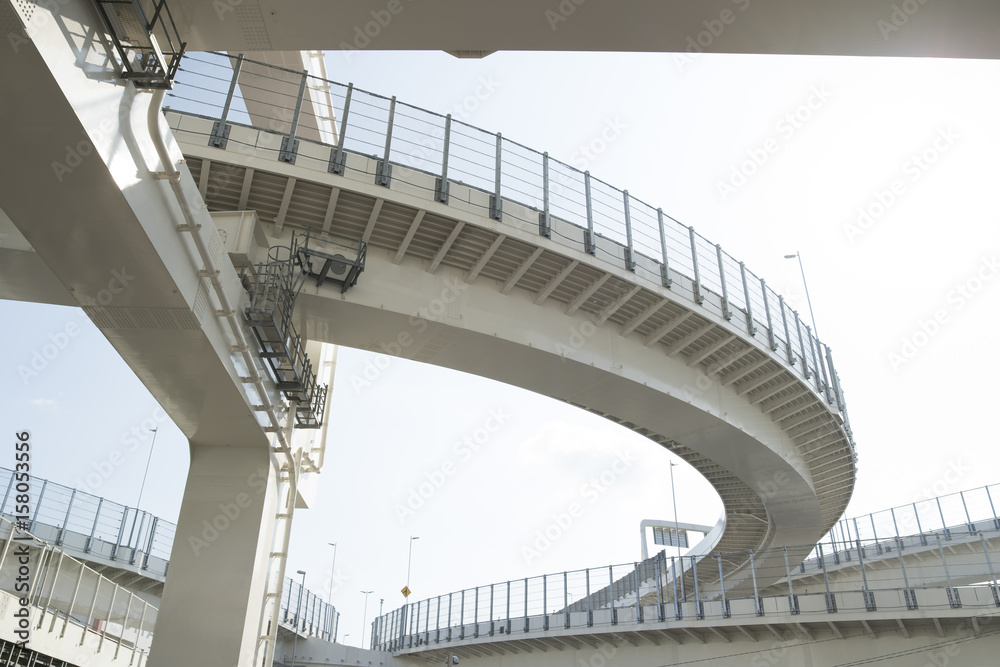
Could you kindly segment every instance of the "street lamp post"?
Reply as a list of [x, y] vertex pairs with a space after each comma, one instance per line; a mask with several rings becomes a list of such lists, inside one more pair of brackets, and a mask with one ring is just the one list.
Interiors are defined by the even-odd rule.
[[158, 426], [148, 430], [154, 433], [148, 456], [143, 478], [141, 483], [129, 538], [129, 546], [131, 547], [140, 508], [145, 482], [147, 477], [153, 451], [158, 430]]
[[[675, 529], [675, 534], [674, 538], [676, 542], [677, 552], [677, 566], [680, 570], [682, 594], [686, 601], [686, 592], [684, 592], [684, 587], [683, 564], [681, 560], [681, 553], [680, 536], [674, 479], [673, 469], [677, 464], [671, 460], [670, 465], [671, 488]], [[674, 576], [676, 580], [678, 573], [675, 571]]]
[[[363, 620], [362, 633], [362, 637], [364, 637], [366, 627], [367, 617], [367, 603], [368, 595], [374, 591], [370, 590], [368, 591], [361, 591], [365, 596], [365, 600]], [[362, 638], [362, 643], [361, 648], [364, 648]]]
[[797, 259], [800, 267], [800, 271], [807, 299], [807, 303], [810, 311], [811, 320], [813, 325], [813, 334], [816, 339], [819, 340], [817, 328], [806, 279], [800, 253], [800, 251], [793, 254], [785, 255], [784, 258], [789, 259]]
[[412, 547], [413, 541], [420, 539], [418, 536], [411, 536], [409, 544], [409, 548], [408, 565], [406, 583], [406, 587], [409, 588], [411, 568], [412, 558]]
[[293, 644], [292, 663], [291, 667], [295, 667], [295, 657], [297, 645], [297, 640], [299, 632], [299, 618], [304, 590], [304, 584], [306, 572], [302, 570], [298, 570], [296, 573], [302, 575], [302, 581], [300, 587], [297, 603], [295, 617], [295, 628], [293, 640]]
[[333, 558], [331, 568], [330, 586], [328, 598], [328, 602], [332, 605], [332, 599], [333, 587], [335, 575], [335, 565], [337, 549], [337, 543], [329, 543], [327, 544], [334, 547]]

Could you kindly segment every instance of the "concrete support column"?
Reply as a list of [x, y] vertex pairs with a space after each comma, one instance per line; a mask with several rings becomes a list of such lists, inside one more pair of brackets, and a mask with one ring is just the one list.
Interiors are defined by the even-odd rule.
[[151, 649], [149, 667], [167, 667], [193, 663], [223, 667], [252, 667], [267, 582], [267, 568], [276, 510], [277, 485], [268, 450], [263, 447], [220, 447], [199, 445], [191, 441], [191, 463]]

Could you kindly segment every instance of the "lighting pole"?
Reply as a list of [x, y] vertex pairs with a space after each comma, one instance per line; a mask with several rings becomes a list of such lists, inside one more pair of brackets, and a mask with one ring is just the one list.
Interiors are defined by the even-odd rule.
[[148, 430], [153, 432], [153, 437], [143, 478], [141, 484], [136, 506], [129, 538], [129, 546], [131, 546], [135, 530], [135, 525], [137, 520], [145, 483], [147, 477], [153, 451], [158, 430], [158, 426]]
[[332, 606], [332, 598], [333, 586], [335, 575], [335, 564], [337, 547], [337, 543], [329, 543], [327, 544], [334, 547], [333, 558], [331, 568], [331, 573], [330, 588], [328, 597], [328, 601]]
[[412, 557], [412, 547], [413, 541], [420, 539], [418, 536], [411, 536], [409, 544], [409, 548], [408, 565], [406, 583], [406, 587], [409, 588], [411, 567]]
[[800, 267], [800, 271], [807, 299], [807, 303], [809, 307], [811, 319], [813, 326], [813, 334], [816, 339], [819, 340], [817, 328], [806, 279], [800, 253], [798, 251], [793, 254], [785, 255], [784, 258], [789, 259], [797, 259]]
[[[675, 538], [677, 549], [678, 567], [680, 568], [682, 591], [683, 592], [684, 581], [683, 574], [683, 565], [681, 559], [680, 532], [679, 529], [675, 487], [673, 469], [677, 464], [671, 460], [670, 467], [671, 487], [675, 529]], [[674, 577], [677, 578], [677, 573], [675, 570]], [[686, 592], [683, 597], [686, 599]]]
[[[362, 633], [362, 638], [364, 635], [366, 627], [367, 603], [368, 595], [374, 592], [370, 590], [368, 591], [361, 591], [365, 596], [365, 600], [363, 620]], [[363, 643], [360, 648], [364, 648]]]
[[304, 591], [304, 584], [306, 572], [302, 570], [298, 570], [296, 573], [302, 575], [302, 581], [300, 587], [297, 603], [295, 617], [295, 630], [293, 640], [293, 646], [292, 663], [291, 667], [295, 667], [295, 656], [297, 645], [297, 641], [299, 630], [299, 617], [301, 608], [301, 604]]

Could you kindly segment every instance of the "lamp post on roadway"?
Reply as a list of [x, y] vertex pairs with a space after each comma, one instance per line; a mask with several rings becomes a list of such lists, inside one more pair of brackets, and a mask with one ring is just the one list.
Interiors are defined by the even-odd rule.
[[129, 537], [129, 545], [131, 548], [132, 540], [134, 535], [142, 498], [144, 487], [147, 477], [153, 451], [158, 430], [158, 426], [148, 430], [153, 431], [153, 436], [143, 478], [141, 484]]
[[[681, 545], [676, 498], [673, 469], [677, 464], [671, 460], [670, 465], [671, 488], [675, 529], [675, 533], [674, 538], [676, 542], [677, 552], [677, 566], [680, 570], [682, 589], [683, 592], [684, 582], [683, 573], [684, 569], [681, 559]], [[675, 570], [674, 575], [675, 581], [679, 573]], [[686, 599], [686, 592], [683, 597]]]
[[[370, 590], [368, 591], [361, 591], [365, 596], [365, 600], [363, 620], [362, 637], [364, 637], [365, 630], [366, 626], [367, 617], [367, 603], [368, 595], [374, 591]], [[360, 648], [364, 648], [363, 643]]]
[[298, 569], [297, 574], [303, 575], [297, 602], [295, 617], [295, 628], [293, 640], [293, 644], [292, 663], [291, 667], [295, 667], [295, 657], [297, 645], [297, 640], [299, 632], [299, 617], [301, 609], [302, 598], [305, 591], [304, 584], [306, 572]]
[[810, 311], [811, 320], [813, 325], [813, 335], [818, 341], [819, 339], [815, 319], [808, 288], [800, 253], [797, 251], [793, 254], [785, 255], [784, 258], [789, 259], [797, 259], [800, 267], [800, 271], [807, 299], [807, 303]]
[[334, 547], [332, 564], [331, 569], [330, 586], [328, 598], [328, 603], [332, 605], [332, 599], [333, 587], [335, 575], [335, 565], [337, 549], [337, 543], [329, 543], [327, 544]]
[[420, 536], [410, 536], [409, 548], [408, 563], [406, 583], [406, 588], [409, 589], [410, 578], [412, 558], [412, 547], [413, 541], [418, 540]]

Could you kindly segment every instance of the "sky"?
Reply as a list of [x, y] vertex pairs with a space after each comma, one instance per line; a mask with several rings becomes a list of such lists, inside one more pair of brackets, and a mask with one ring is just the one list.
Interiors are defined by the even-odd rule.
[[[798, 264], [783, 255], [801, 252], [820, 339], [830, 346], [842, 381], [859, 455], [859, 478], [848, 516], [996, 482], [994, 414], [1000, 365], [995, 346], [1000, 327], [1000, 227], [997, 223], [996, 150], [1000, 143], [1000, 63], [986, 61], [701, 55], [496, 53], [482, 60], [460, 60], [442, 53], [333, 52], [326, 54], [330, 78], [456, 117], [585, 169], [690, 225], [762, 276], [803, 315], [808, 309]], [[639, 559], [639, 521], [673, 518], [666, 450], [600, 418], [519, 389], [428, 366], [341, 349], [335, 383], [327, 460], [314, 507], [296, 514], [288, 572], [307, 571], [306, 585], [326, 597], [337, 542], [333, 601], [343, 615], [339, 637], [357, 646], [383, 599], [386, 612], [401, 606], [412, 535], [411, 587], [415, 600], [491, 582]], [[188, 463], [187, 442], [95, 327], [76, 309], [0, 301], [4, 330], [0, 420], [5, 431], [32, 429], [36, 475], [134, 506], [155, 427], [159, 428], [141, 508], [176, 521]], [[675, 470], [680, 521], [714, 524], [722, 507], [709, 485], [684, 463]], [[585, 509], [551, 544], [539, 546], [537, 535], [574, 501]], [[66, 342], [35, 376], [20, 370], [53, 340]], [[351, 381], [377, 361], [383, 365], [370, 385]], [[477, 451], [460, 445], [494, 424]], [[416, 508], [421, 484], [434, 486]]]

